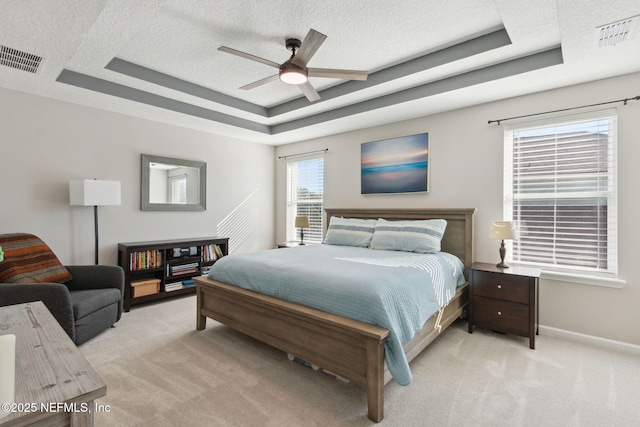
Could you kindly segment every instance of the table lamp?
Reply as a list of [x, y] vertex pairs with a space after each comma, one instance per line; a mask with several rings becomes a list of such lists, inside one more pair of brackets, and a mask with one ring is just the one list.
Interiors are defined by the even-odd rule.
[[502, 268], [509, 268], [509, 265], [504, 262], [506, 251], [504, 240], [511, 240], [515, 239], [517, 235], [515, 223], [510, 221], [499, 221], [497, 222], [492, 222], [490, 228], [490, 238], [495, 239], [500, 239], [501, 243], [499, 251], [501, 260], [502, 261], [495, 266]]
[[296, 216], [295, 221], [295, 227], [300, 229], [301, 236], [300, 245], [304, 245], [304, 228], [310, 227], [309, 226], [309, 218], [306, 216]]

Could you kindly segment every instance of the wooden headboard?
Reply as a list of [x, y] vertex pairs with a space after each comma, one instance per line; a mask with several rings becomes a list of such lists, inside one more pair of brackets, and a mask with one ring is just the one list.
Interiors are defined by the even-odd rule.
[[473, 243], [473, 218], [476, 208], [469, 208], [447, 209], [443, 208], [425, 209], [336, 209], [326, 208], [325, 232], [328, 226], [330, 218], [334, 216], [348, 218], [374, 219], [383, 218], [387, 220], [412, 220], [435, 219], [443, 219], [447, 221], [447, 226], [441, 243], [442, 251], [454, 254], [468, 267], [474, 262]]

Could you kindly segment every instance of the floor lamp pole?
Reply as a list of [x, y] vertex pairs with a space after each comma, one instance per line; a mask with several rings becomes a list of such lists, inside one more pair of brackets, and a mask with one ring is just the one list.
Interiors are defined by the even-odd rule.
[[98, 206], [94, 206], [94, 214], [95, 234], [95, 265], [98, 265], [98, 213]]

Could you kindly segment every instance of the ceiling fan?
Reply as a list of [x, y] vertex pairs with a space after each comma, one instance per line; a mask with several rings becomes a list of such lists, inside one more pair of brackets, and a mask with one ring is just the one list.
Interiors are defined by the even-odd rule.
[[325, 40], [327, 36], [314, 30], [310, 29], [303, 42], [298, 39], [292, 38], [286, 39], [286, 48], [293, 53], [288, 60], [281, 64], [224, 46], [219, 47], [218, 50], [268, 65], [279, 69], [279, 73], [240, 87], [240, 89], [249, 90], [279, 79], [285, 83], [298, 86], [307, 99], [311, 102], [321, 99], [319, 95], [307, 79], [310, 77], [318, 77], [351, 80], [366, 80], [368, 76], [368, 71], [316, 68], [307, 68], [307, 64]]

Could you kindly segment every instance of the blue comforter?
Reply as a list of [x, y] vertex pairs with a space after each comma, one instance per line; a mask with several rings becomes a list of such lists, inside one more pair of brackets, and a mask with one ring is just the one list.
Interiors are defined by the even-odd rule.
[[422, 254], [322, 244], [269, 250], [254, 253], [230, 255], [218, 260], [208, 273], [209, 278], [299, 304], [389, 329], [390, 334], [385, 344], [385, 360], [394, 380], [402, 386], [411, 383], [411, 372], [401, 344], [410, 340], [422, 327], [428, 318], [445, 306], [455, 294], [456, 288], [465, 282], [462, 262], [456, 257], [448, 253]]

